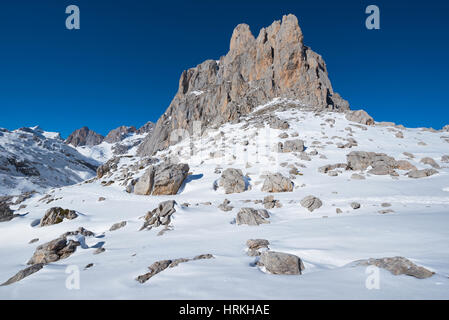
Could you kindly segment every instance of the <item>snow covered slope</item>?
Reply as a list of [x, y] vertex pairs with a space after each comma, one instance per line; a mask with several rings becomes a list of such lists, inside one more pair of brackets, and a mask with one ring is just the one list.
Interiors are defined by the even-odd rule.
[[[145, 159], [133, 156], [118, 158], [116, 167], [102, 178], [52, 190], [46, 195], [37, 195], [22, 204], [27, 206], [14, 213], [24, 215], [0, 224], [0, 282], [5, 281], [24, 268], [37, 247], [66, 233], [82, 227], [95, 233], [95, 237], [75, 236], [82, 245], [69, 257], [46, 265], [39, 271], [14, 284], [0, 287], [0, 299], [47, 298], [72, 299], [306, 299], [449, 299], [449, 170], [446, 156], [449, 152], [449, 133], [382, 124], [367, 126], [347, 121], [343, 113], [319, 112], [274, 103], [261, 108], [237, 122], [225, 124], [217, 130], [208, 130], [155, 155], [161, 161], [169, 159], [189, 164], [191, 173], [177, 194], [170, 196], [142, 196], [124, 191], [130, 180], [141, 176], [147, 168]], [[438, 172], [428, 177], [413, 179], [406, 174], [411, 170], [396, 169], [394, 174], [378, 175], [365, 170], [332, 169], [327, 172], [321, 167], [347, 162], [347, 155], [354, 151], [384, 153], [397, 161], [405, 160], [418, 170], [433, 169]], [[294, 254], [303, 260], [305, 268], [302, 275], [277, 275], [268, 273], [254, 264], [256, 257], [247, 256], [246, 243], [247, 239], [267, 239], [271, 250]], [[368, 277], [367, 268], [353, 264], [357, 259], [403, 256], [435, 273], [431, 278], [419, 279], [404, 275], [395, 276], [382, 268], [379, 272], [379, 288], [369, 290], [366, 285]], [[166, 200], [175, 200], [176, 204], [170, 227], [161, 234], [162, 227], [140, 232], [144, 215]], [[264, 209], [262, 201], [269, 194], [283, 206], [269, 209], [269, 223], [256, 226], [236, 225], [235, 218], [241, 207]], [[249, 186], [243, 193], [226, 194], [221, 188], [214, 187], [223, 170], [229, 168], [241, 169]], [[145, 273], [154, 262], [167, 259], [190, 258], [201, 254], [212, 254], [215, 258], [187, 262], [161, 272], [143, 284], [136, 281], [136, 277]], [[48, 208], [57, 206], [78, 211], [79, 217], [51, 226], [36, 226]], [[293, 192], [269, 193], [261, 191], [266, 175], [278, 172], [294, 182]], [[294, 139], [304, 140], [305, 152], [278, 152], [279, 144]], [[323, 205], [312, 212], [301, 206], [300, 201], [309, 194], [318, 197]], [[269, 123], [274, 119], [289, 122], [289, 129], [271, 129]], [[226, 198], [233, 210], [223, 212], [218, 207]], [[78, 274], [79, 270], [79, 288], [66, 284]], [[112, 225], [126, 220], [126, 226], [110, 232]], [[420, 160], [429, 157], [435, 160], [435, 169], [425, 161]], [[357, 201], [361, 207], [355, 211], [350, 205]], [[97, 254], [99, 248], [105, 248], [104, 252]]]
[[5, 129], [0, 129], [0, 195], [16, 195], [33, 190], [40, 191], [44, 190], [50, 187], [56, 187], [74, 184], [94, 176], [96, 167], [99, 163], [80, 154], [73, 148], [65, 144], [58, 133], [46, 132], [38, 127], [31, 128], [22, 128], [11, 132]]

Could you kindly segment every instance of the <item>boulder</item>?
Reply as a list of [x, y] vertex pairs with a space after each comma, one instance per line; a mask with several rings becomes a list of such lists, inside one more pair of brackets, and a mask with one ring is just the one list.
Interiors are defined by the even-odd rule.
[[117, 223], [113, 224], [109, 230], [110, 231], [114, 231], [122, 228], [126, 226], [127, 222], [125, 221], [124, 221]]
[[346, 114], [346, 119], [349, 121], [356, 122], [365, 125], [374, 125], [374, 120], [366, 111], [362, 110], [358, 110], [356, 111], [348, 111]]
[[225, 199], [222, 204], [219, 205], [218, 208], [223, 211], [228, 212], [226, 211], [231, 211], [233, 208], [233, 206], [229, 206], [230, 202], [228, 199]]
[[147, 213], [144, 218], [145, 221], [143, 225], [140, 230], [144, 230], [145, 229], [150, 230], [154, 227], [158, 227], [162, 225], [167, 226], [171, 223], [171, 216], [176, 212], [175, 205], [177, 204], [174, 200], [170, 200], [159, 203], [158, 207]]
[[179, 164], [165, 164], [165, 163], [156, 167], [154, 178], [154, 185], [152, 195], [175, 195], [188, 175], [189, 169], [189, 165], [181, 163]]
[[356, 202], [353, 202], [349, 205], [353, 208], [352, 209], [356, 210], [360, 208], [361, 207], [360, 203]]
[[356, 262], [356, 264], [364, 266], [373, 265], [377, 267], [385, 269], [389, 271], [394, 275], [405, 275], [412, 276], [419, 279], [423, 279], [431, 277], [435, 272], [430, 271], [423, 267], [418, 266], [409, 260], [403, 257], [393, 257], [387, 258], [375, 259], [371, 258], [367, 260], [361, 260]]
[[263, 184], [261, 191], [266, 192], [274, 193], [283, 192], [292, 192], [293, 190], [293, 182], [279, 173], [274, 173], [276, 174], [271, 174], [267, 175]]
[[10, 207], [5, 203], [0, 203], [0, 222], [4, 222], [9, 221], [13, 219], [15, 215], [13, 213], [14, 211], [10, 209]]
[[65, 219], [73, 220], [74, 219], [78, 217], [78, 215], [74, 210], [64, 209], [60, 207], [53, 207], [49, 209], [48, 209], [45, 214], [43, 218], [41, 219], [40, 226], [42, 227], [61, 223]]
[[269, 241], [264, 239], [248, 239], [246, 243], [248, 248], [248, 252], [246, 253], [250, 256], [260, 256], [261, 252], [258, 250], [263, 249], [269, 249], [268, 244], [269, 246]]
[[139, 195], [150, 195], [153, 189], [154, 181], [154, 175], [155, 171], [153, 166], [149, 166], [146, 170], [142, 176], [138, 179], [134, 186], [134, 194]]
[[250, 225], [252, 226], [270, 223], [264, 218], [268, 218], [269, 216], [267, 211], [262, 209], [258, 210], [257, 210], [250, 208], [241, 208], [237, 215], [236, 220], [237, 225]]
[[373, 168], [368, 172], [375, 175], [385, 175], [389, 174], [393, 175], [397, 175], [394, 169], [398, 168], [396, 160], [392, 157], [387, 156], [386, 154], [380, 153], [369, 152], [361, 151], [353, 151], [347, 155], [347, 163], [348, 169], [353, 170], [365, 170], [370, 166]]
[[286, 153], [293, 152], [303, 152], [305, 149], [304, 145], [304, 141], [299, 139], [294, 139], [296, 140], [290, 140], [283, 142], [285, 143], [280, 143], [279, 147], [279, 151], [282, 152]]
[[300, 202], [301, 206], [302, 206], [312, 212], [316, 209], [320, 208], [322, 205], [323, 204], [321, 200], [315, 196], [309, 195], [301, 200]]
[[396, 160], [397, 168], [397, 169], [402, 170], [416, 170], [417, 168], [408, 161], [406, 160], [398, 160], [397, 162]]
[[424, 169], [422, 170], [413, 170], [407, 173], [407, 176], [410, 178], [415, 178], [413, 179], [428, 177], [438, 173], [438, 171], [434, 169]]
[[301, 259], [295, 255], [286, 253], [271, 251], [266, 251], [261, 253], [260, 258], [257, 264], [262, 267], [265, 267], [266, 271], [273, 274], [286, 275], [300, 275], [305, 268]]
[[218, 183], [220, 187], [224, 188], [226, 194], [239, 193], [244, 192], [246, 189], [245, 179], [244, 179], [242, 171], [239, 169], [229, 168], [225, 170], [224, 170]]
[[75, 252], [77, 247], [80, 246], [80, 242], [75, 241], [71, 240], [67, 240], [67, 238], [62, 236], [62, 237], [56, 239], [42, 245], [38, 246], [32, 257], [27, 263], [31, 265], [38, 264], [46, 264], [60, 260], [68, 257]]
[[421, 163], [429, 165], [435, 169], [440, 169], [441, 167], [437, 164], [435, 160], [429, 157], [426, 157], [420, 160]]

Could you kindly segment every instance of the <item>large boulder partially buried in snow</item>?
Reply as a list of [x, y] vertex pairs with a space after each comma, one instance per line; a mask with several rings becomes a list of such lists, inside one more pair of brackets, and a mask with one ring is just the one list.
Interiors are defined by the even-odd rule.
[[349, 121], [355, 122], [366, 125], [374, 125], [374, 120], [366, 111], [362, 110], [358, 110], [356, 111], [347, 111], [346, 115], [346, 119]]
[[293, 190], [293, 182], [279, 173], [274, 173], [276, 174], [270, 174], [266, 176], [264, 183], [262, 187], [261, 191], [266, 192], [274, 193], [283, 192], [292, 192]]
[[242, 171], [239, 169], [229, 168], [225, 170], [224, 170], [218, 183], [219, 186], [224, 188], [226, 194], [237, 193], [245, 192], [246, 186]]
[[260, 266], [265, 268], [267, 272], [274, 274], [289, 275], [297, 275], [302, 273], [305, 268], [301, 259], [295, 255], [281, 252], [270, 251], [266, 251], [261, 253], [259, 261], [256, 263]]
[[316, 209], [320, 208], [322, 205], [322, 201], [318, 198], [314, 196], [311, 195], [304, 198], [300, 201], [301, 206], [302, 206], [312, 212]]
[[438, 171], [434, 169], [425, 169], [421, 170], [413, 170], [407, 173], [407, 175], [409, 178], [413, 178], [415, 179], [427, 177], [431, 176], [438, 173]]
[[361, 265], [366, 266], [371, 265], [388, 270], [394, 275], [407, 275], [412, 276], [419, 279], [423, 279], [431, 277], [435, 273], [415, 264], [409, 260], [403, 257], [389, 257], [387, 258], [375, 259], [371, 258], [366, 260], [361, 260], [356, 262], [356, 265]]
[[182, 164], [163, 163], [157, 166], [150, 166], [136, 183], [134, 187], [134, 193], [140, 195], [175, 195], [188, 175], [189, 169], [188, 164]]

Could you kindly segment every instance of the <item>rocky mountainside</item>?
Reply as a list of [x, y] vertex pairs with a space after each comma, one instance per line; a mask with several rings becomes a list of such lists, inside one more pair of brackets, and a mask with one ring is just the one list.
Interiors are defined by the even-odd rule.
[[75, 147], [82, 146], [92, 146], [100, 144], [104, 139], [105, 138], [101, 135], [91, 130], [87, 127], [83, 127], [81, 128], [76, 130], [71, 134], [69, 136], [66, 140], [65, 142]]
[[257, 106], [267, 103], [275, 98], [285, 98], [298, 101], [302, 104], [318, 109], [339, 110], [348, 110], [350, 104], [333, 91], [328, 75], [326, 65], [322, 57], [304, 45], [302, 32], [294, 15], [286, 15], [279, 21], [275, 21], [271, 26], [261, 29], [256, 39], [247, 24], [241, 24], [236, 27], [232, 35], [229, 52], [218, 61], [208, 60], [196, 67], [183, 72], [179, 81], [179, 90], [167, 110], [158, 121], [152, 135], [147, 137], [138, 152], [140, 156], [151, 155], [156, 151], [161, 150], [169, 145], [170, 133], [177, 129], [184, 129], [192, 132], [193, 121], [201, 121], [204, 127], [216, 126], [237, 119], [242, 115], [248, 114]]
[[49, 187], [56, 187], [74, 184], [94, 176], [97, 167], [99, 163], [89, 158], [85, 157], [69, 146], [64, 143], [59, 134], [46, 132], [38, 127], [32, 128], [22, 128], [17, 130], [11, 131], [4, 129], [0, 129], [0, 195], [19, 194], [28, 191], [42, 191]]

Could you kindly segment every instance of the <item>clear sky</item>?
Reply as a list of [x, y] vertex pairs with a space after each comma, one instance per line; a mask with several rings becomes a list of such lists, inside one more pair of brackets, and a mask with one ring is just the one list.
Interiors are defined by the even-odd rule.
[[[246, 22], [257, 37], [260, 28], [282, 18], [283, 14], [292, 13], [297, 16], [305, 37], [304, 42], [325, 59], [334, 89], [350, 102], [352, 109], [365, 108], [377, 121], [392, 121], [413, 127], [426, 126], [438, 129], [449, 122], [448, 100], [449, 86], [449, 1], [361, 0], [331, 1], [273, 0], [190, 0], [179, 1], [109, 0], [17, 0], [0, 2], [0, 126], [10, 129], [38, 125], [49, 131], [59, 131], [65, 137], [74, 130], [85, 125], [102, 134], [120, 125], [133, 125], [138, 127], [149, 121], [156, 121], [168, 106], [177, 89], [179, 78], [183, 70], [195, 66], [207, 59], [216, 59], [227, 53], [233, 28], [239, 23]], [[79, 5], [81, 13], [81, 30], [67, 30], [65, 26], [65, 7], [71, 4]], [[381, 30], [367, 30], [365, 26], [365, 7], [374, 3], [380, 7]]]

